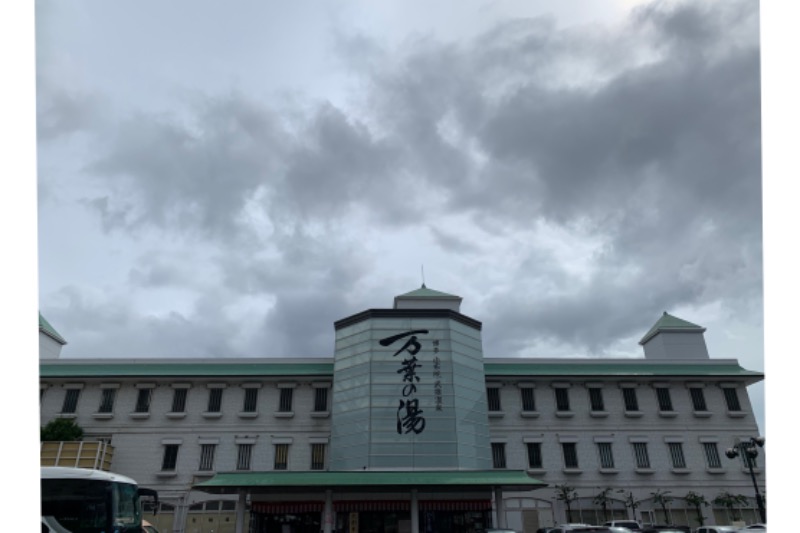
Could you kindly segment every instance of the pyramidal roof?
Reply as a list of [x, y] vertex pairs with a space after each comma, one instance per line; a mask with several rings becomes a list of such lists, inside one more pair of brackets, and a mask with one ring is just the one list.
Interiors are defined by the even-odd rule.
[[427, 288], [423, 282], [421, 288], [417, 289], [401, 295], [396, 296], [395, 298], [434, 298], [461, 299], [461, 297], [439, 291]]
[[665, 311], [659, 319], [638, 343], [642, 346], [657, 334], [663, 332], [692, 332], [703, 333], [707, 329], [700, 326], [671, 315]]
[[50, 337], [64, 346], [67, 342], [49, 323], [42, 315], [43, 314], [39, 313], [39, 331]]

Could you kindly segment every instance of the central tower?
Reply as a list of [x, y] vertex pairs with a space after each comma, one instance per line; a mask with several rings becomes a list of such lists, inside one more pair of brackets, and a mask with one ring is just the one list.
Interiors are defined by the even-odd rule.
[[460, 313], [461, 297], [429, 289], [424, 284], [420, 289], [395, 297], [394, 309], [370, 309], [336, 322], [331, 430], [330, 465], [332, 470], [448, 469], [469, 470], [484, 470], [492, 468], [481, 335], [481, 323]]

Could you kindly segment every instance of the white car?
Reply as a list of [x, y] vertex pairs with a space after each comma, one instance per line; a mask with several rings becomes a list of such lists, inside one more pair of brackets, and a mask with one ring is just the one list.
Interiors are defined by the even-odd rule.
[[694, 533], [734, 533], [740, 531], [740, 529], [734, 526], [704, 526], [696, 529]]

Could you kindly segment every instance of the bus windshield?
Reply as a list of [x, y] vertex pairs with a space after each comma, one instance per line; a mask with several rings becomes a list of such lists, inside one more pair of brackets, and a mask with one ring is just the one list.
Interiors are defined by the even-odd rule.
[[140, 531], [142, 516], [141, 506], [136, 485], [106, 480], [66, 478], [42, 479], [42, 516], [51, 516], [63, 527], [73, 533], [97, 533], [113, 531], [126, 532]]

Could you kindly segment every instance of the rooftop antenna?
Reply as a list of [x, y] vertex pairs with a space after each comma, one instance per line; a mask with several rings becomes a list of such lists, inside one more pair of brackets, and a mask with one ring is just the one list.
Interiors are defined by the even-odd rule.
[[422, 288], [426, 288], [425, 282], [424, 271], [424, 265], [421, 265], [421, 270], [422, 284]]

